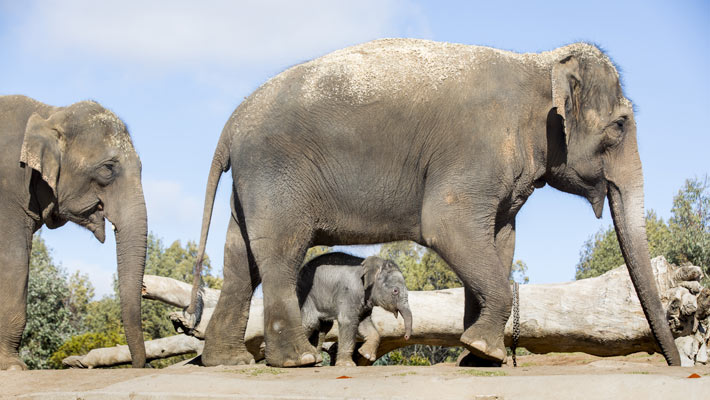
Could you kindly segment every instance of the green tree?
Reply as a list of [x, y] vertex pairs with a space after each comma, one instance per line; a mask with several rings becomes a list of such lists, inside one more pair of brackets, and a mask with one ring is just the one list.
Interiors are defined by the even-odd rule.
[[[625, 263], [620, 248], [614, 227], [610, 226], [600, 230], [586, 241], [580, 253], [580, 260], [576, 267], [575, 279], [583, 279], [598, 276]], [[672, 240], [672, 234], [665, 222], [652, 210], [648, 210], [646, 217], [646, 228], [651, 259], [660, 255], [667, 256], [669, 244]]]
[[528, 268], [526, 263], [521, 260], [518, 260], [513, 263], [509, 279], [512, 283], [514, 281], [520, 284], [527, 284], [529, 281], [529, 277], [527, 276], [527, 272]]
[[667, 251], [669, 261], [679, 265], [687, 264], [687, 263], [701, 267], [705, 273], [705, 283], [710, 282], [707, 278], [710, 272], [710, 187], [707, 174], [703, 179], [688, 179], [673, 200], [672, 216], [669, 221], [669, 226], [672, 240]]
[[405, 278], [406, 285], [409, 290], [436, 290], [459, 287], [462, 286], [461, 282], [453, 271], [439, 255], [433, 251], [416, 243], [407, 241], [383, 244], [378, 255], [385, 259], [389, 259], [397, 264], [401, 270]]
[[27, 303], [27, 323], [22, 337], [20, 355], [30, 369], [45, 369], [50, 367], [49, 359], [53, 352], [67, 339], [76, 332], [72, 322], [72, 314], [70, 308], [70, 298], [72, 293], [67, 278], [66, 271], [60, 266], [54, 264], [51, 254], [40, 234], [36, 234], [33, 239], [30, 261]]
[[94, 287], [91, 283], [87, 274], [84, 274], [79, 271], [75, 271], [69, 278], [68, 283], [69, 292], [68, 303], [69, 310], [71, 314], [71, 324], [76, 332], [82, 332], [84, 324], [83, 321], [87, 314], [89, 305], [93, 298], [95, 293]]
[[[84, 324], [83, 331], [86, 333], [94, 332], [95, 333], [104, 333], [110, 335], [117, 334], [123, 337], [124, 333], [121, 317], [121, 313], [120, 304], [115, 294], [106, 296], [99, 300], [90, 302], [87, 307], [87, 312], [84, 318]], [[116, 342], [115, 344], [125, 344]]]

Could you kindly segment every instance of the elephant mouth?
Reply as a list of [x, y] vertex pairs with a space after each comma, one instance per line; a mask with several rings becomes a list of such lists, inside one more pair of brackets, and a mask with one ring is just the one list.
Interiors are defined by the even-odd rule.
[[595, 186], [593, 191], [592, 189], [587, 197], [587, 199], [592, 207], [596, 217], [598, 219], [602, 218], [603, 210], [606, 199], [607, 189], [608, 191], [606, 181]]
[[103, 202], [99, 200], [94, 204], [86, 208], [75, 216], [68, 218], [70, 220], [87, 229], [93, 233], [96, 238], [100, 243], [104, 243], [106, 238], [105, 231], [105, 224], [104, 207]]
[[91, 231], [100, 243], [105, 243], [105, 219], [103, 215], [103, 211], [97, 211], [89, 216], [89, 224], [87, 224], [87, 228]]

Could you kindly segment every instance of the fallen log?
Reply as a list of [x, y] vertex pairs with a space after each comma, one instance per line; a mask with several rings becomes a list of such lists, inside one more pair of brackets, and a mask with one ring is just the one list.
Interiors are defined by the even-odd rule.
[[[204, 342], [194, 337], [181, 334], [148, 341], [145, 342], [146, 356], [149, 361], [179, 355], [193, 353], [201, 353]], [[63, 364], [72, 368], [89, 368], [128, 364], [131, 362], [131, 356], [127, 345], [119, 345], [114, 347], [94, 349], [82, 356], [70, 356], [62, 360]]]
[[[621, 266], [598, 277], [563, 283], [520, 286], [520, 332], [519, 345], [534, 353], [563, 352], [581, 352], [601, 356], [624, 355], [642, 351], [653, 353], [658, 349], [625, 266]], [[463, 314], [464, 296], [462, 288], [434, 291], [410, 291], [409, 301], [413, 316], [413, 333], [409, 341], [403, 340], [404, 328], [402, 319], [395, 320], [392, 314], [375, 307], [372, 318], [382, 337], [378, 357], [394, 349], [412, 344], [460, 346], [459, 338], [463, 330]], [[707, 346], [701, 355], [702, 344], [707, 344], [707, 329], [697, 328], [703, 324], [707, 328], [709, 290], [701, 288], [699, 282], [703, 274], [698, 266], [677, 267], [670, 264], [662, 257], [656, 257], [651, 263], [664, 306], [668, 311], [669, 323], [678, 340], [685, 366], [707, 358]], [[260, 299], [253, 299], [245, 339], [256, 359], [262, 357], [260, 346], [263, 336], [263, 304]], [[202, 320], [192, 334], [202, 339], [212, 310], [206, 307]], [[509, 347], [512, 343], [513, 325], [512, 314], [505, 328], [505, 343]], [[177, 327], [188, 322], [182, 313], [174, 313], [170, 316]], [[326, 336], [325, 341], [337, 341], [337, 325]], [[181, 299], [185, 306], [190, 302], [188, 296]], [[700, 320], [695, 318], [696, 313], [704, 318]], [[704, 302], [702, 309], [698, 309], [699, 304]]]
[[[624, 355], [642, 351], [650, 353], [658, 351], [625, 266], [621, 266], [598, 277], [558, 284], [521, 285], [519, 293], [520, 336], [518, 345], [534, 353], [561, 352], [581, 352], [602, 356]], [[662, 299], [684, 365], [708, 362], [710, 291], [699, 284], [702, 274], [699, 267], [677, 267], [670, 264], [661, 256], [651, 262]], [[409, 291], [409, 302], [413, 316], [413, 332], [409, 341], [403, 340], [404, 326], [402, 318], [395, 319], [392, 314], [376, 307], [371, 317], [382, 337], [378, 357], [394, 349], [413, 344], [460, 346], [459, 338], [463, 331], [464, 294], [462, 288], [433, 291]], [[167, 278], [145, 275], [143, 292], [154, 298], [183, 308], [189, 305], [191, 285]], [[253, 298], [245, 338], [247, 347], [257, 360], [263, 359], [263, 299]], [[201, 339], [218, 298], [218, 292], [207, 289], [202, 318], [197, 327], [192, 328], [190, 318], [181, 312], [173, 313], [169, 316], [176, 327]], [[513, 324], [512, 315], [505, 328], [505, 342], [509, 347], [512, 342]], [[326, 336], [325, 341], [337, 341], [337, 324]]]

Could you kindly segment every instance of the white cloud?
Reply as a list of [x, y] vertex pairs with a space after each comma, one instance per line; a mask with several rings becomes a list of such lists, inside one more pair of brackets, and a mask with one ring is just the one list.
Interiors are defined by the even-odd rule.
[[418, 8], [404, 0], [363, 0], [356, 2], [318, 0], [296, 1], [288, 0], [235, 2], [226, 0], [198, 2], [184, 0], [162, 1], [121, 0], [115, 1], [74, 0], [36, 3], [24, 18], [16, 33], [25, 43], [25, 47], [60, 56], [69, 56], [74, 52], [86, 53], [123, 64], [141, 64], [151, 66], [160, 66], [166, 63], [192, 65], [214, 65], [225, 67], [253, 66], [265, 63], [289, 63], [301, 61], [343, 46], [385, 36], [429, 36], [427, 21]]

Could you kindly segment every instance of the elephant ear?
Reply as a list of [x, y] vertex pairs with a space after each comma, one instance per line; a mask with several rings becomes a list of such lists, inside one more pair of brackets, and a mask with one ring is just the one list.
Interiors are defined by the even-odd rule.
[[579, 123], [580, 114], [581, 82], [579, 70], [579, 62], [575, 56], [567, 56], [553, 66], [551, 74], [553, 107], [555, 107], [559, 115], [564, 119], [565, 143], [569, 145], [569, 135], [575, 130]]
[[378, 276], [382, 270], [383, 264], [379, 258], [375, 257], [367, 257], [361, 264], [363, 270], [362, 273], [362, 278], [365, 289], [372, 288]]
[[41, 175], [43, 180], [50, 186], [56, 197], [57, 193], [57, 184], [59, 177], [61, 160], [65, 142], [62, 128], [65, 117], [65, 113], [61, 111], [53, 114], [46, 119], [36, 113], [32, 114], [27, 123], [19, 161], [24, 165], [36, 170]]

